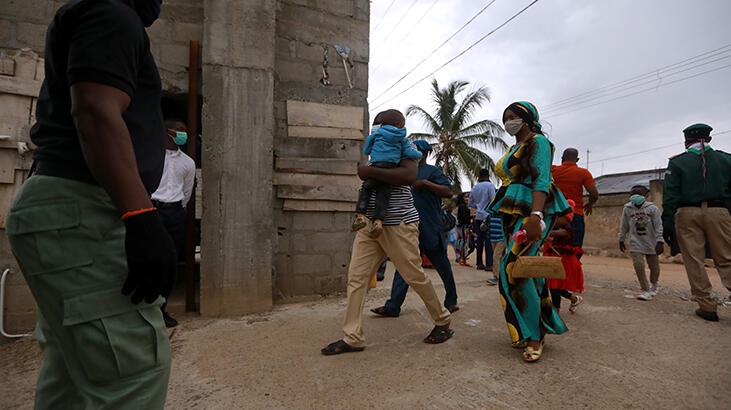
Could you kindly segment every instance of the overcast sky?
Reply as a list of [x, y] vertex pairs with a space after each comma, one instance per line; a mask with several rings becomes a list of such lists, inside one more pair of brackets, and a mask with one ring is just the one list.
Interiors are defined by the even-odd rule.
[[[372, 117], [379, 111], [392, 107], [403, 111], [412, 103], [434, 112], [430, 96], [430, 80], [435, 77], [442, 88], [455, 79], [490, 88], [491, 101], [475, 114], [472, 122], [489, 119], [500, 122], [503, 109], [513, 101], [528, 100], [537, 106], [545, 129], [556, 147], [555, 164], [559, 163], [562, 150], [571, 146], [580, 150], [580, 166], [586, 166], [587, 149], [589, 153], [589, 169], [595, 177], [608, 174], [666, 167], [668, 157], [684, 151], [682, 129], [693, 123], [704, 122], [714, 127], [712, 148], [731, 151], [731, 0], [539, 0], [524, 12], [447, 65], [433, 72], [530, 4], [533, 0], [496, 0], [457, 35], [435, 52], [437, 48], [488, 4], [491, 0], [372, 0], [369, 76], [369, 106]], [[408, 132], [425, 131], [424, 125], [416, 117], [407, 119]], [[496, 160], [503, 154], [486, 150]], [[505, 140], [511, 146], [515, 139], [505, 134]], [[410, 72], [408, 76], [395, 85], [400, 78]]]

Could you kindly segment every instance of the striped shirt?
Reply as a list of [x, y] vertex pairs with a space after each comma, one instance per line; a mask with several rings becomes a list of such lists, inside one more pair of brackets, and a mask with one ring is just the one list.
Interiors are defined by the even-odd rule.
[[504, 242], [505, 239], [504, 236], [502, 224], [501, 215], [496, 215], [492, 214], [494, 215], [490, 215], [490, 219], [489, 232], [491, 242]]
[[[391, 226], [398, 225], [402, 222], [407, 224], [420, 221], [418, 212], [414, 206], [413, 198], [410, 186], [398, 185], [392, 185], [391, 193], [389, 203], [383, 221], [383, 226]], [[375, 190], [370, 196], [366, 214], [368, 218], [373, 219], [375, 212]]]

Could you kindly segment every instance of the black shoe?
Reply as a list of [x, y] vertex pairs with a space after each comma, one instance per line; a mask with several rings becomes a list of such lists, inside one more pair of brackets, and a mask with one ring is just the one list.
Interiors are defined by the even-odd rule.
[[171, 328], [174, 327], [178, 325], [178, 321], [169, 315], [166, 311], [162, 311], [164, 323], [167, 328]]
[[477, 264], [476, 267], [477, 270], [485, 270], [485, 266], [481, 264]]
[[457, 304], [449, 306], [446, 307], [450, 313], [453, 313], [459, 310], [460, 310], [460, 308]]
[[385, 274], [383, 273], [378, 272], [377, 275], [377, 281], [383, 281], [385, 278]]
[[398, 317], [399, 313], [387, 310], [385, 306], [383, 306], [376, 308], [372, 308], [371, 311], [372, 312], [380, 316], [385, 317]]
[[695, 311], [696, 315], [708, 321], [716, 322], [720, 321], [719, 320], [717, 313], [715, 312], [706, 311], [699, 308]]

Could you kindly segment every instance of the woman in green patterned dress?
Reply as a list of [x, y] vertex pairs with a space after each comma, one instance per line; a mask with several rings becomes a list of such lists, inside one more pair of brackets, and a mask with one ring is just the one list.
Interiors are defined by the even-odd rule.
[[[551, 169], [554, 146], [542, 133], [538, 112], [533, 104], [523, 101], [510, 104], [503, 113], [503, 121], [506, 131], [515, 137], [515, 143], [496, 164], [495, 173], [504, 180], [509, 177], [510, 184], [496, 196], [490, 206], [490, 211], [501, 215], [508, 249], [500, 264], [499, 281], [499, 293], [513, 347], [524, 348], [522, 357], [525, 361], [532, 362], [539, 360], [543, 352], [545, 333], [560, 334], [567, 330], [560, 316], [551, 303], [549, 292], [544, 278], [514, 278], [511, 274], [516, 257], [527, 247], [523, 255], [536, 256], [539, 251], [538, 243], [545, 238], [557, 216], [570, 212], [570, 208], [562, 193], [552, 184]], [[526, 230], [527, 241], [517, 243], [512, 235], [521, 230]]]

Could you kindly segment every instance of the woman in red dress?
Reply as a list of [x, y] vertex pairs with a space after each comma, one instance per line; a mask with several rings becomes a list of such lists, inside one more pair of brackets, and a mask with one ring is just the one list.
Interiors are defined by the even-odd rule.
[[[574, 241], [574, 233], [570, 224], [573, 214], [573, 213], [558, 218], [549, 236], [549, 239], [544, 246], [544, 256], [560, 256], [566, 274], [564, 279], [547, 279], [547, 285], [550, 291], [552, 303], [557, 310], [560, 309], [562, 297], [569, 299], [571, 303], [569, 309], [572, 314], [575, 313], [576, 309], [583, 301], [583, 297], [572, 293], [573, 292], [583, 293], [584, 290], [583, 271], [578, 255], [584, 254], [582, 248], [573, 245]], [[567, 200], [573, 209], [574, 204], [572, 200]]]

